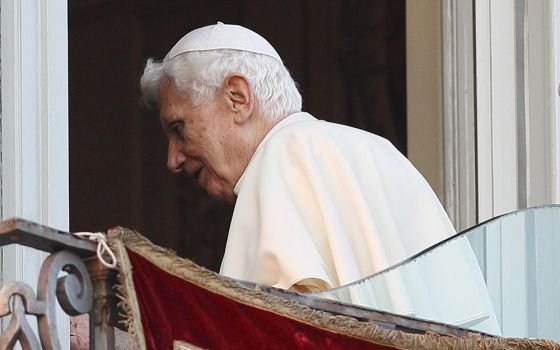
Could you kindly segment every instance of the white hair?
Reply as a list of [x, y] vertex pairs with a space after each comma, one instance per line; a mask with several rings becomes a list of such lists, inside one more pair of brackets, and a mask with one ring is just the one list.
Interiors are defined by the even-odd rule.
[[179, 91], [186, 92], [190, 103], [195, 106], [210, 102], [214, 99], [216, 91], [220, 88], [228, 75], [235, 73], [242, 75], [247, 79], [252, 89], [256, 104], [265, 117], [276, 119], [280, 119], [290, 114], [301, 111], [302, 99], [295, 82], [283, 64], [270, 56], [244, 51], [225, 49], [186, 52], [169, 59], [165, 58], [160, 63], [149, 58], [141, 79], [141, 89], [145, 101], [149, 103], [157, 102], [159, 86], [163, 77], [168, 76]]

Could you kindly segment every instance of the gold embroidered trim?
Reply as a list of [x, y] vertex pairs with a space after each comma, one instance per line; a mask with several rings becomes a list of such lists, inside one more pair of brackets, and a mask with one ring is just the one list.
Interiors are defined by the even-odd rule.
[[208, 349], [204, 349], [196, 346], [187, 342], [183, 341], [179, 341], [175, 340], [173, 344], [173, 350], [210, 350]]

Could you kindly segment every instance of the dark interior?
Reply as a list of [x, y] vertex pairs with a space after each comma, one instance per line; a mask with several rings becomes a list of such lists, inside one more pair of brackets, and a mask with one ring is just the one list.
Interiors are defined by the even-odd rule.
[[180, 255], [215, 270], [219, 269], [233, 207], [209, 198], [189, 179], [168, 173], [166, 167], [166, 141], [159, 125], [157, 111], [147, 111], [141, 106], [138, 84], [146, 57], [161, 59], [177, 40], [192, 29], [219, 21], [243, 25], [257, 32], [271, 42], [298, 83], [304, 99], [304, 110], [318, 118], [354, 126], [386, 137], [405, 154], [406, 146], [405, 0], [262, 1], [118, 0], [73, 0], [68, 2], [69, 18], [70, 184], [70, 227], [72, 231], [103, 231], [118, 225], [136, 229], [157, 244], [173, 249]]

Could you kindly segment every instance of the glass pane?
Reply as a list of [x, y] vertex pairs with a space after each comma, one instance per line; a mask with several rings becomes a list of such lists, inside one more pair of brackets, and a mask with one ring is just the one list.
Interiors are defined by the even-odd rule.
[[[489, 333], [512, 337], [526, 337], [560, 339], [560, 257], [556, 252], [560, 252], [560, 206], [544, 206], [524, 210], [499, 217], [465, 231], [400, 264], [367, 278], [346, 286], [318, 293], [319, 296], [376, 309], [455, 325]], [[471, 240], [482, 241], [485, 251], [475, 256], [470, 244]]]

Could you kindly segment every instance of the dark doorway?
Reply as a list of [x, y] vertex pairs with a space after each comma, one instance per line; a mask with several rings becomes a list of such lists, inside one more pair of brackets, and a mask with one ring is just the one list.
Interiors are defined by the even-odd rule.
[[389, 138], [404, 154], [406, 147], [405, 19], [405, 0], [264, 1], [110, 0], [73, 0], [68, 2], [69, 15], [70, 163], [70, 226], [72, 231], [103, 230], [119, 225], [136, 229], [156, 243], [176, 250], [178, 254], [215, 270], [219, 269], [233, 207], [209, 199], [190, 179], [170, 175], [166, 169], [166, 143], [160, 128], [156, 113], [141, 108], [138, 82], [146, 57], [161, 59], [180, 37], [193, 29], [219, 21], [243, 25], [261, 34], [273, 44], [298, 83], [304, 99], [304, 109], [318, 118], [355, 126]]

